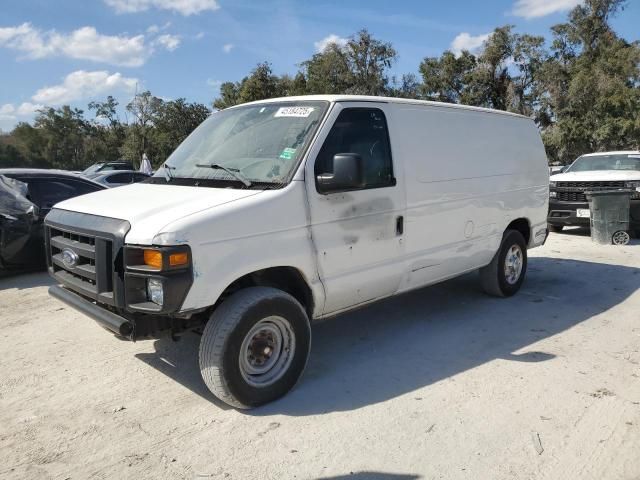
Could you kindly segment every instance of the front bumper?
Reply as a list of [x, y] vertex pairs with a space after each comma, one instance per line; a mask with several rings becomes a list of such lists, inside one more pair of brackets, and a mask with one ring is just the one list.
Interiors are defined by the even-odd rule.
[[[132, 339], [141, 338], [153, 338], [168, 330], [176, 332], [182, 330], [194, 313], [181, 311], [182, 304], [193, 281], [191, 262], [185, 267], [162, 266], [159, 270], [151, 270], [125, 262], [125, 253], [130, 261], [130, 254], [141, 249], [125, 245], [124, 240], [130, 224], [123, 220], [53, 209], [45, 221], [45, 234], [48, 268], [51, 275], [60, 285], [50, 288], [50, 294], [90, 317], [118, 335]], [[146, 285], [149, 278], [160, 280], [163, 284], [163, 301], [160, 306], [147, 300]], [[189, 247], [149, 247], [167, 252], [184, 251]]]
[[111, 310], [106, 306], [97, 303], [60, 285], [54, 285], [49, 288], [49, 294], [92, 319], [100, 325], [120, 337], [133, 341], [143, 339], [159, 338], [168, 334], [177, 334], [186, 330], [198, 327], [204, 323], [199, 311], [193, 311], [179, 316], [173, 316], [134, 314], [125, 312], [121, 314]]
[[79, 295], [59, 285], [54, 285], [49, 288], [49, 294], [55, 298], [63, 302], [91, 318], [104, 327], [116, 334], [123, 337], [131, 338], [134, 331], [134, 324], [121, 316], [103, 308]]
[[577, 217], [577, 209], [589, 209], [589, 205], [588, 202], [561, 202], [550, 199], [549, 203], [548, 224], [556, 226], [590, 226], [590, 218], [581, 217]]
[[[576, 216], [577, 209], [589, 209], [589, 202], [567, 202], [550, 199], [549, 204], [548, 224], [556, 226], [575, 226], [590, 227], [590, 219]], [[630, 229], [635, 231], [640, 230], [640, 200], [631, 200], [630, 205]]]

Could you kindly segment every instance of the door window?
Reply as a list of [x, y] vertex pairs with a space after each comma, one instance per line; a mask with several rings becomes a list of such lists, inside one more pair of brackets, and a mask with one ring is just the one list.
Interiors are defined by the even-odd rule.
[[48, 210], [57, 203], [70, 198], [96, 191], [102, 189], [83, 182], [67, 179], [24, 179], [28, 184], [30, 199], [42, 210]]
[[332, 160], [335, 155], [341, 153], [357, 153], [363, 158], [366, 188], [379, 188], [395, 185], [392, 162], [390, 144], [386, 120], [383, 112], [376, 108], [345, 108], [338, 116], [317, 157], [314, 169], [316, 177], [324, 173], [331, 173]]
[[131, 183], [132, 179], [132, 174], [130, 173], [120, 173], [116, 174], [113, 174], [106, 178], [106, 182], [109, 184], [126, 184]]
[[146, 180], [150, 176], [143, 173], [134, 173], [133, 176], [134, 177], [133, 182], [140, 182]]

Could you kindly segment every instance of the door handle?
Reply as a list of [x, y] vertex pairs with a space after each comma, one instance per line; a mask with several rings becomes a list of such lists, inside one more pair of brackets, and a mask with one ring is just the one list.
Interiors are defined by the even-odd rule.
[[399, 215], [396, 219], [396, 235], [399, 236], [403, 235], [404, 231], [404, 217]]

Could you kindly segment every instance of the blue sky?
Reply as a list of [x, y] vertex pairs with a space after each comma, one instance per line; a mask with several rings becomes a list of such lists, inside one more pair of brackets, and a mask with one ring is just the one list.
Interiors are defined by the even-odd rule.
[[[294, 73], [299, 63], [312, 55], [328, 37], [339, 40], [365, 27], [380, 39], [392, 42], [400, 56], [391, 73], [417, 73], [419, 63], [426, 56], [436, 56], [446, 49], [457, 47], [476, 48], [494, 27], [510, 23], [520, 32], [548, 35], [549, 27], [565, 20], [567, 11], [582, 0], [397, 0], [369, 0], [365, 1], [331, 0], [302, 1], [278, 0], [24, 0], [4, 2], [0, 19], [0, 129], [8, 131], [19, 121], [33, 119], [35, 108], [68, 104], [85, 109], [89, 101], [112, 95], [125, 105], [136, 90], [149, 90], [158, 97], [169, 99], [181, 97], [208, 104], [217, 96], [220, 81], [241, 79], [260, 61], [271, 61], [275, 73]], [[640, 21], [640, 0], [630, 0], [625, 10], [612, 21], [616, 29], [626, 40], [637, 40]]]

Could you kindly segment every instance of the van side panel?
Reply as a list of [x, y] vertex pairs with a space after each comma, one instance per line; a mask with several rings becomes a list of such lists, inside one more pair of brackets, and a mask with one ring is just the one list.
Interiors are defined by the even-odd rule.
[[293, 267], [300, 272], [310, 288], [314, 299], [314, 317], [321, 313], [324, 305], [324, 290], [317, 273], [316, 260], [309, 234], [308, 219], [304, 208], [306, 192], [304, 182], [294, 181], [281, 190], [268, 190], [232, 203], [225, 209], [206, 209], [166, 225], [154, 239], [153, 245], [189, 244], [192, 250], [194, 281], [181, 310], [197, 309], [213, 305], [228, 286], [243, 275], [271, 267]]
[[519, 218], [527, 218], [533, 231], [545, 230], [548, 199], [548, 177], [547, 162], [540, 136], [533, 122], [523, 117], [443, 107], [396, 104], [394, 110], [395, 129], [392, 139], [394, 155], [399, 156], [405, 165], [407, 203], [406, 250], [407, 275], [400, 290], [406, 290], [433, 283], [488, 264], [497, 250], [504, 231], [510, 222]]

